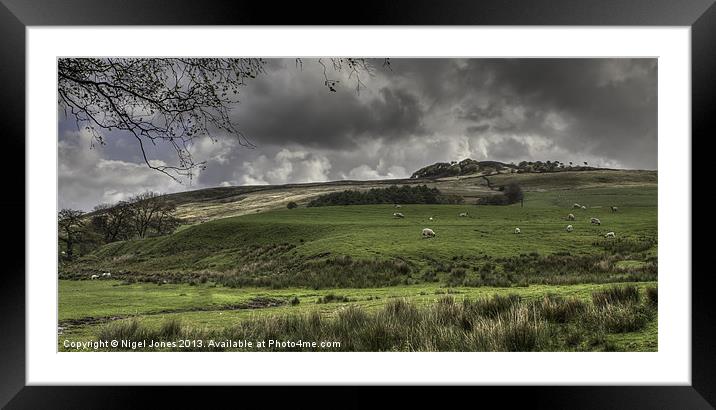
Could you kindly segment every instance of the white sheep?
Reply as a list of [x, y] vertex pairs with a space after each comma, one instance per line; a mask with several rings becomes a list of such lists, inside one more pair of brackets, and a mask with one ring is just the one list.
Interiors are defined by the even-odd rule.
[[403, 207], [399, 204], [395, 204], [395, 208], [400, 208]]
[[569, 215], [568, 213], [567, 219], [571, 221], [574, 221], [575, 220], [575, 216], [571, 213]]
[[90, 279], [92, 280], [100, 278], [99, 277], [99, 275], [93, 274], [95, 275], [91, 275]]
[[582, 210], [586, 210], [588, 208], [586, 206], [582, 205], [581, 208]]
[[464, 213], [460, 213], [459, 216], [460, 217], [467, 217], [468, 215], [468, 213], [466, 212], [462, 212]]
[[614, 206], [612, 206], [611, 209], [612, 212], [616, 212], [618, 211], [618, 207]]
[[613, 232], [609, 232], [604, 235], [605, 238], [615, 238], [615, 233]]
[[571, 224], [567, 226], [566, 229], [567, 232], [571, 232], [573, 231], [573, 227]]
[[105, 277], [111, 277], [111, 273], [109, 272], [105, 272], [100, 276]]
[[397, 212], [399, 213], [393, 213], [393, 216], [399, 218], [404, 218], [404, 214]]
[[519, 228], [515, 228], [514, 232], [515, 234], [519, 234], [521, 233], [521, 229]]
[[433, 221], [434, 218], [433, 217], [429, 217], [429, 220], [432, 221]]
[[592, 224], [601, 225], [601, 221], [597, 218], [593, 217], [590, 219], [590, 223]]
[[573, 208], [577, 209], [581, 208], [581, 205], [577, 203], [574, 203], [573, 206]]
[[427, 238], [436, 236], [435, 232], [431, 229], [429, 228], [424, 228], [422, 231], [422, 236], [425, 238]]

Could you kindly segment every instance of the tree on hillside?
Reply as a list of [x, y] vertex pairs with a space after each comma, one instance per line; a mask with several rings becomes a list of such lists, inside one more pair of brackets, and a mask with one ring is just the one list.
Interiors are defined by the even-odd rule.
[[106, 204], [97, 205], [94, 209], [95, 215], [91, 218], [91, 223], [94, 229], [98, 231], [103, 237], [105, 243], [115, 242], [115, 241], [127, 239], [132, 236], [131, 222], [133, 213], [131, 205], [124, 200], [114, 205]]
[[[191, 178], [195, 169], [203, 169], [206, 162], [195, 162], [188, 146], [196, 137], [207, 137], [216, 141], [215, 135], [223, 133], [235, 136], [241, 145], [249, 147], [254, 146], [232, 121], [230, 115], [231, 106], [237, 102], [240, 91], [250, 80], [266, 74], [265, 65], [267, 61], [260, 58], [59, 58], [58, 63], [58, 102], [61, 109], [76, 120], [78, 129], [82, 128], [91, 133], [95, 143], [105, 144], [103, 131], [120, 131], [134, 137], [141, 155], [147, 166], [177, 180], [181, 177]], [[358, 92], [363, 84], [361, 74], [372, 75], [373, 66], [366, 58], [331, 58], [318, 60], [323, 69], [324, 85], [334, 93], [339, 82], [332, 74], [341, 71], [348, 72]], [[170, 164], [150, 158], [145, 147], [159, 144], [169, 145], [175, 154], [177, 163]], [[302, 67], [303, 63], [299, 58], [295, 64]], [[389, 59], [382, 64], [389, 66]]]
[[162, 200], [162, 204], [158, 209], [151, 221], [150, 226], [156, 235], [166, 235], [171, 233], [181, 224], [181, 220], [175, 216], [176, 208], [173, 204], [168, 203], [166, 200]]
[[516, 183], [510, 183], [503, 189], [503, 194], [507, 200], [507, 202], [511, 204], [520, 202], [523, 207], [524, 194], [520, 186]]
[[131, 205], [132, 213], [131, 221], [133, 229], [139, 238], [145, 238], [150, 228], [161, 211], [165, 204], [164, 200], [156, 192], [149, 191], [132, 196], [129, 201]]
[[66, 246], [66, 255], [68, 259], [73, 259], [74, 253], [75, 245], [79, 243], [82, 234], [83, 226], [83, 222], [82, 218], [85, 213], [81, 210], [63, 209], [58, 213], [58, 223], [59, 237], [60, 241], [64, 242]]

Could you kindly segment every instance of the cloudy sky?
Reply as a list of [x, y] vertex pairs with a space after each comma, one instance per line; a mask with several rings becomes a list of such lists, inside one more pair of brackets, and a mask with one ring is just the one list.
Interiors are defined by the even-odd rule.
[[[340, 73], [330, 74], [341, 81], [335, 93], [324, 86], [323, 70], [317, 59], [305, 58], [301, 69], [294, 59], [269, 59], [265, 74], [249, 82], [239, 95], [240, 102], [232, 108], [232, 118], [257, 148], [246, 148], [230, 135], [219, 136], [218, 142], [198, 138], [190, 148], [196, 161], [207, 161], [207, 168], [181, 184], [145, 166], [133, 137], [116, 132], [105, 135], [107, 145], [91, 147], [91, 136], [77, 130], [74, 119], [59, 115], [59, 174], [60, 206], [89, 210], [98, 203], [115, 202], [147, 189], [164, 193], [218, 186], [410, 177], [411, 172], [434, 162], [469, 159], [517, 162], [524, 160], [555, 160], [618, 168], [657, 169], [657, 59], [391, 59], [390, 69], [383, 67], [382, 60], [374, 60], [374, 76], [362, 76], [364, 87], [357, 93], [354, 79]], [[156, 159], [171, 161], [170, 151], [159, 145], [152, 154]]]

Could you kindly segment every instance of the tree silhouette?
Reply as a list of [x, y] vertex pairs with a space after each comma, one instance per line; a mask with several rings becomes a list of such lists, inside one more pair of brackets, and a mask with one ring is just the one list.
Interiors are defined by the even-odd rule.
[[138, 194], [130, 198], [132, 213], [132, 225], [136, 233], [139, 238], [144, 238], [157, 217], [162, 212], [166, 205], [164, 199], [157, 193], [150, 191]]
[[82, 233], [83, 223], [82, 219], [84, 212], [80, 210], [62, 209], [58, 214], [58, 221], [59, 237], [60, 241], [64, 242], [66, 246], [66, 255], [68, 259], [72, 259], [74, 256], [74, 246], [80, 241], [80, 237]]
[[102, 234], [103, 238], [106, 243], [127, 239], [132, 236], [130, 223], [132, 216], [132, 208], [130, 204], [124, 201], [122, 201], [114, 205], [106, 204], [97, 205], [94, 209], [95, 214], [91, 219], [92, 226], [100, 233]]

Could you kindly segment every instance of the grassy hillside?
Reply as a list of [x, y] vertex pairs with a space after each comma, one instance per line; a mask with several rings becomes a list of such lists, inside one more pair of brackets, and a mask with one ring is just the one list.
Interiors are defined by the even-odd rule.
[[[377, 286], [448, 279], [453, 284], [503, 284], [523, 281], [541, 283], [654, 279], [656, 274], [657, 192], [655, 187], [623, 186], [615, 188], [589, 188], [526, 193], [525, 206], [405, 205], [400, 209], [406, 218], [394, 218], [392, 205], [377, 205], [284, 209], [216, 220], [192, 226], [169, 236], [109, 244], [71, 266], [65, 277], [81, 277], [88, 272], [110, 270], [129, 279], [160, 281], [215, 280], [234, 286], [266, 285], [273, 286]], [[421, 229], [432, 228], [438, 236], [428, 239], [421, 238]], [[570, 208], [576, 202], [589, 205], [588, 210]], [[561, 258], [572, 271], [565, 272], [555, 258]], [[602, 226], [590, 225], [590, 217], [600, 218]], [[608, 231], [616, 232], [617, 240], [602, 237]], [[568, 212], [576, 215], [576, 221], [566, 221]], [[566, 224], [574, 225], [574, 232], [565, 232]], [[619, 206], [619, 212], [610, 212], [611, 205]], [[467, 212], [469, 217], [458, 217], [461, 212]], [[513, 233], [518, 226], [522, 234]]]
[[[438, 188], [444, 195], [459, 195], [465, 198], [465, 203], [474, 204], [478, 198], [496, 194], [489, 186], [480, 172], [469, 175], [431, 179], [424, 178], [369, 181], [338, 181], [323, 183], [293, 184], [270, 186], [221, 187], [171, 194], [167, 196], [177, 207], [179, 217], [190, 223], [263, 212], [283, 208], [291, 201], [304, 205], [319, 195], [351, 189], [365, 190], [393, 185], [426, 185], [431, 188]], [[523, 184], [524, 190], [576, 189], [590, 187], [609, 187], [631, 185], [656, 187], [657, 175], [656, 171], [614, 170], [594, 170], [592, 171], [564, 171], [556, 173], [532, 173], [516, 174], [506, 173], [489, 177], [492, 185], [504, 185], [513, 181]]]

